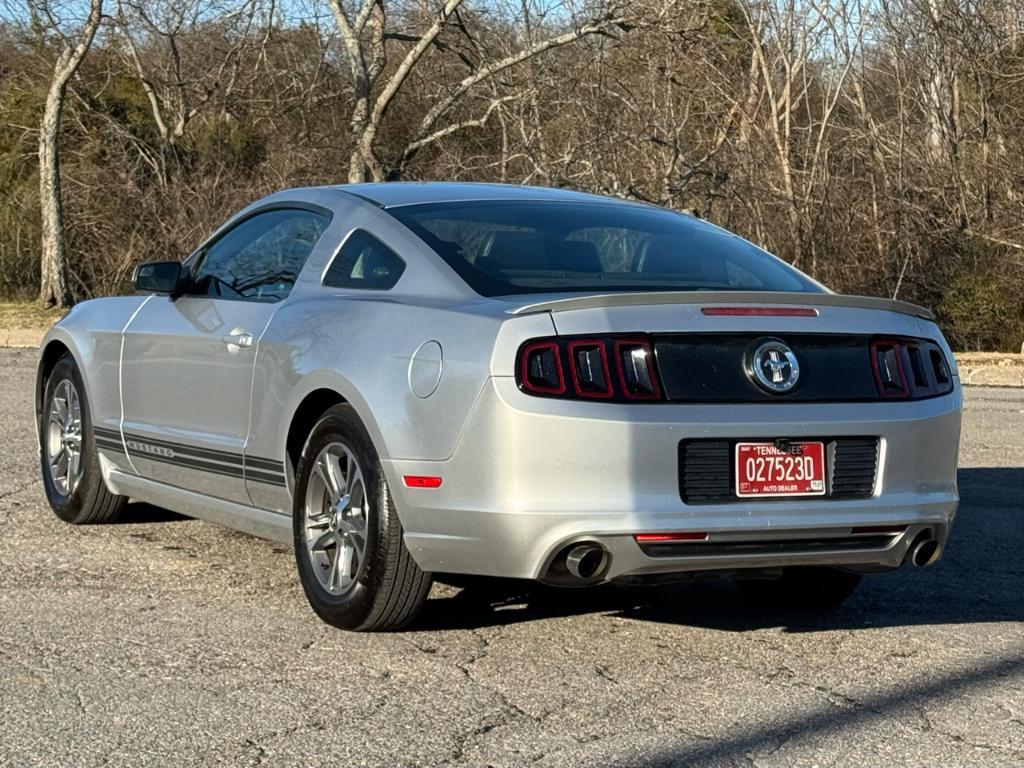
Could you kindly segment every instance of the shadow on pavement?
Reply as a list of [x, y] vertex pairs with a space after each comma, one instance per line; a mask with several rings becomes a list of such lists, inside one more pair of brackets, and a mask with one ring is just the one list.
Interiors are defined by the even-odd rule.
[[119, 519], [111, 524], [116, 525], [163, 523], [185, 521], [189, 518], [172, 511], [143, 502], [130, 502]]
[[[777, 724], [763, 724], [733, 729], [727, 737], [710, 739], [666, 749], [644, 758], [641, 762], [630, 761], [629, 765], [656, 768], [663, 766], [703, 766], [711, 764], [753, 764], [749, 756], [776, 750], [787, 741], [804, 737], [820, 738], [822, 734], [839, 729], [850, 730], [862, 727], [875, 721], [891, 724], [893, 717], [902, 713], [913, 712], [926, 705], [931, 708], [992, 685], [1005, 678], [1019, 678], [1024, 668], [1024, 655], [1009, 654], [984, 663], [950, 672], [943, 672], [909, 687], [888, 688], [876, 694], [852, 700], [849, 707], [828, 706], [816, 713], [801, 712]], [[961, 736], [954, 734], [951, 738], [963, 740]]]
[[941, 563], [926, 569], [907, 568], [866, 577], [856, 593], [839, 609], [819, 616], [753, 612], [729, 580], [711, 578], [671, 585], [644, 587], [605, 586], [585, 589], [553, 589], [529, 582], [478, 580], [451, 597], [429, 600], [412, 630], [476, 628], [565, 616], [600, 613], [650, 621], [734, 631], [779, 627], [794, 632], [955, 623], [1024, 621], [1024, 468], [976, 468], [960, 470], [959, 481], [962, 501], [950, 541]]

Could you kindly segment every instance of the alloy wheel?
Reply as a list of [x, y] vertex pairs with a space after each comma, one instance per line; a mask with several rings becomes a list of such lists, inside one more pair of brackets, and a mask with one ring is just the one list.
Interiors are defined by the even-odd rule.
[[52, 483], [62, 495], [68, 496], [75, 490], [82, 475], [82, 426], [80, 400], [76, 389], [71, 379], [63, 379], [56, 385], [51, 399], [46, 434], [47, 465]]
[[336, 441], [323, 448], [315, 460], [307, 487], [304, 508], [305, 542], [312, 566], [321, 586], [333, 596], [342, 596], [352, 589], [364, 569], [366, 548], [368, 507], [362, 470], [350, 447]]

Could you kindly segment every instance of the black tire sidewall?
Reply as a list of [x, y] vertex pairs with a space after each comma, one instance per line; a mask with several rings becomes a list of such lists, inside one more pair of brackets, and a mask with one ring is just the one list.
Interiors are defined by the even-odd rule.
[[[395, 523], [393, 510], [387, 502], [388, 495], [378, 455], [365, 428], [349, 406], [336, 406], [328, 411], [315, 426], [304, 448], [298, 464], [293, 502], [293, 535], [296, 561], [301, 584], [311, 606], [319, 617], [332, 625], [351, 629], [358, 628], [373, 610], [375, 598], [380, 588], [381, 575], [386, 572], [391, 528]], [[331, 595], [320, 584], [307, 550], [304, 531], [305, 499], [313, 464], [323, 448], [334, 442], [341, 442], [353, 452], [362, 470], [368, 512], [366, 541], [365, 564], [354, 587], [342, 596]]]
[[[87, 516], [91, 507], [90, 500], [95, 498], [103, 483], [92, 427], [91, 410], [84, 382], [74, 358], [68, 353], [55, 364], [46, 381], [38, 431], [39, 435], [40, 462], [45, 494], [54, 513], [65, 522], [77, 523]], [[61, 493], [54, 484], [50, 474], [46, 446], [46, 432], [53, 394], [58, 384], [65, 379], [70, 379], [76, 390], [79, 400], [82, 428], [82, 444], [81, 451], [82, 477], [73, 491], [66, 495]]]

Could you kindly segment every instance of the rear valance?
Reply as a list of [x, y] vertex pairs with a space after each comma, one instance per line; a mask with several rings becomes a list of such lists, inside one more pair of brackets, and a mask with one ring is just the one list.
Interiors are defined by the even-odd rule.
[[889, 311], [934, 321], [934, 314], [924, 307], [892, 299], [825, 293], [800, 293], [745, 291], [674, 291], [670, 292], [647, 292], [588, 295], [560, 298], [514, 306], [508, 310], [508, 314], [519, 315], [548, 312], [561, 312], [584, 309], [609, 307], [678, 304], [697, 304], [710, 305], [737, 304], [752, 305], [829, 306]]

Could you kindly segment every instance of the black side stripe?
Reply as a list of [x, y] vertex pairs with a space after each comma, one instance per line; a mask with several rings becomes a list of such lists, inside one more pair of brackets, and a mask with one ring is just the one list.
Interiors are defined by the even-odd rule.
[[124, 446], [120, 440], [115, 441], [97, 435], [95, 438], [95, 444], [102, 450], [113, 452], [121, 455], [125, 455]]
[[194, 469], [201, 471], [239, 479], [245, 479], [281, 487], [286, 487], [285, 479], [281, 477], [254, 472], [244, 473], [241, 467], [237, 468], [182, 457], [169, 457], [141, 452], [132, 452], [132, 457], [154, 461], [180, 467]]
[[216, 464], [179, 457], [168, 457], [156, 454], [132, 451], [131, 454], [132, 458], [144, 459], [181, 467], [196, 469], [215, 474], [238, 478], [243, 478], [242, 469], [230, 467], [220, 464]]
[[[125, 433], [125, 440], [128, 444], [128, 454], [133, 458], [145, 459], [231, 477], [241, 478], [280, 487], [286, 487], [284, 462], [260, 457], [244, 457], [240, 454], [190, 446], [170, 441]], [[97, 446], [105, 450], [116, 451], [124, 455], [124, 444], [118, 431], [97, 427], [94, 431]], [[132, 442], [166, 449], [172, 452], [170, 456], [131, 447]]]
[[286, 481], [283, 476], [271, 475], [251, 470], [246, 470], [246, 480], [254, 480], [266, 484], [282, 487], [286, 487]]
[[283, 462], [276, 460], [250, 456], [246, 456], [245, 461], [246, 465], [265, 470], [268, 470], [279, 473], [283, 473]]
[[[192, 458], [202, 459], [240, 466], [243, 462], [243, 456], [239, 454], [203, 448], [198, 448], [174, 442], [149, 437], [137, 436], [127, 433], [125, 435], [126, 442], [134, 441], [143, 444], [168, 449], [177, 454], [185, 454]], [[138, 453], [145, 453], [143, 450]]]

